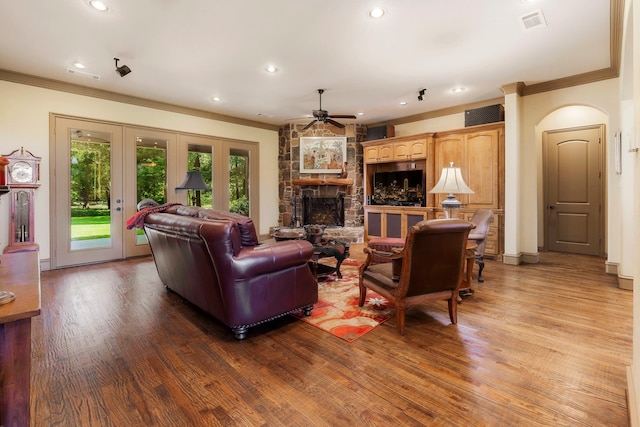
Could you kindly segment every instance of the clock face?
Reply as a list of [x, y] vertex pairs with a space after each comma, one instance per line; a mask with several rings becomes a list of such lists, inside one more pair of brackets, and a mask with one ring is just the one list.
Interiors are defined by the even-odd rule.
[[17, 183], [28, 183], [32, 181], [33, 177], [33, 169], [32, 165], [26, 162], [22, 161], [17, 161], [11, 168], [11, 176], [13, 180]]

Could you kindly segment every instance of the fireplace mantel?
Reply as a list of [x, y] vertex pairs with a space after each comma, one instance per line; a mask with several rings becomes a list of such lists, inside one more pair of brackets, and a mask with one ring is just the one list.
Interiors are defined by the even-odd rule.
[[349, 178], [303, 178], [299, 179], [293, 179], [293, 184], [303, 186], [325, 185], [342, 186], [349, 186], [353, 185], [353, 179]]

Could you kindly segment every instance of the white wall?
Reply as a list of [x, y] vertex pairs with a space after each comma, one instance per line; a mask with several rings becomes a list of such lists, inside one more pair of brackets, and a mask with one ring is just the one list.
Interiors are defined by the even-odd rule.
[[[6, 154], [21, 147], [42, 158], [41, 167], [41, 187], [36, 191], [35, 204], [35, 238], [40, 247], [40, 259], [50, 258], [49, 195], [50, 189], [49, 180], [49, 114], [55, 113], [114, 122], [159, 128], [167, 130], [187, 132], [211, 136], [258, 142], [260, 153], [260, 178], [260, 234], [268, 234], [269, 227], [278, 223], [278, 191], [278, 132], [212, 120], [73, 94], [8, 82], [0, 80], [0, 154]], [[0, 199], [0, 250], [8, 245], [9, 203], [6, 196]]]

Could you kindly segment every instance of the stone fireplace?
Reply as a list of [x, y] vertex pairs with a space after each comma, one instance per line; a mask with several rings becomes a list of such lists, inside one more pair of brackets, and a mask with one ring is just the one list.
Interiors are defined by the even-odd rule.
[[[366, 127], [362, 125], [348, 124], [342, 130], [330, 124], [318, 123], [302, 133], [302, 128], [306, 125], [288, 124], [279, 128], [279, 222], [278, 227], [296, 227], [304, 225], [304, 199], [341, 200], [343, 213], [342, 227], [345, 233], [356, 236], [348, 239], [353, 242], [362, 242], [364, 225], [363, 194], [363, 154], [361, 142], [365, 140]], [[308, 136], [328, 137], [335, 136], [347, 136], [347, 168], [348, 186], [339, 180], [340, 174], [300, 174], [300, 138]], [[336, 233], [339, 226], [335, 226], [331, 234]]]

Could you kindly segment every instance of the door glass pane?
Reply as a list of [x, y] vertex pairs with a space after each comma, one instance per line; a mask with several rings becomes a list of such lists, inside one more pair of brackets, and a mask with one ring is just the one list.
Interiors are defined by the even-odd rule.
[[[167, 191], [166, 182], [167, 171], [166, 166], [168, 141], [160, 139], [140, 136], [136, 137], [136, 169], [137, 203], [144, 199], [151, 199], [162, 205], [167, 202]], [[143, 230], [136, 228], [136, 245], [147, 244], [147, 240]]]
[[[199, 171], [203, 181], [208, 189], [212, 188], [213, 161], [212, 148], [209, 146], [190, 144], [188, 146], [188, 171], [192, 172]], [[197, 206], [212, 208], [213, 195], [211, 190], [202, 191], [198, 190], [187, 190], [189, 194], [188, 198], [189, 204]]]
[[229, 191], [230, 196], [229, 205], [229, 211], [247, 216], [249, 216], [250, 209], [249, 200], [249, 159], [248, 152], [242, 150], [232, 149], [230, 153], [230, 157], [229, 172], [230, 170]]
[[70, 242], [71, 250], [78, 250], [111, 247], [110, 189], [111, 185], [111, 157], [110, 134], [82, 129], [72, 129], [71, 134], [71, 155], [70, 170], [71, 230]]

